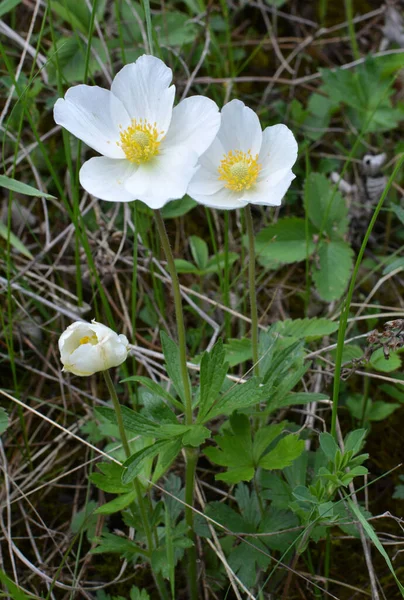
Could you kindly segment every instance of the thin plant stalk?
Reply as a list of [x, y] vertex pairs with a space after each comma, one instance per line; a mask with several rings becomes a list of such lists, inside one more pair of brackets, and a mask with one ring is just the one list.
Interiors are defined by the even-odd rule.
[[247, 205], [244, 210], [248, 241], [249, 253], [249, 293], [250, 305], [251, 327], [252, 356], [253, 362], [254, 375], [259, 376], [259, 364], [258, 341], [258, 314], [257, 310], [255, 282], [256, 277], [255, 264], [255, 243], [252, 217], [250, 205]]
[[[126, 457], [129, 458], [131, 453], [128, 441], [124, 427], [122, 413], [117, 394], [108, 369], [102, 372], [112, 401], [117, 420], [119, 432], [122, 444]], [[134, 487], [136, 492], [143, 528], [144, 529], [147, 541], [147, 548], [150, 553], [153, 549], [153, 543], [152, 534], [148, 518], [144, 499], [140, 483], [137, 478], [134, 481]], [[160, 575], [153, 573], [160, 595], [163, 600], [168, 600], [168, 596], [163, 579]]]
[[[159, 210], [155, 210], [155, 216], [156, 224], [167, 262], [167, 268], [171, 276], [176, 318], [180, 358], [180, 366], [185, 402], [185, 423], [190, 426], [193, 420], [192, 407], [192, 397], [186, 359], [186, 340], [180, 288], [178, 277], [172, 252], [164, 221]], [[190, 600], [197, 600], [198, 596], [197, 583], [196, 554], [195, 539], [193, 527], [193, 508], [194, 484], [197, 455], [195, 449], [191, 448], [185, 448], [186, 460], [186, 473], [185, 477], [186, 483], [185, 496], [186, 500], [185, 513], [185, 517], [188, 528], [188, 535], [193, 542], [193, 546], [188, 551], [188, 575], [190, 596]]]
[[391, 175], [376, 207], [364, 237], [354, 268], [346, 298], [341, 313], [338, 334], [333, 390], [333, 398], [331, 424], [331, 433], [337, 441], [337, 434], [336, 429], [338, 410], [343, 349], [350, 307], [357, 277], [359, 270], [369, 238], [384, 202], [387, 195], [397, 174], [400, 170], [404, 162], [404, 154], [402, 154], [396, 165], [395, 169]]

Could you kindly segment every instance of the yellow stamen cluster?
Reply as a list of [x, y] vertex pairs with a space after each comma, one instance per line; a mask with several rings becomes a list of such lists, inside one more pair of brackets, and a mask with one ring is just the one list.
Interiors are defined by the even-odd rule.
[[129, 161], [136, 164], [140, 164], [148, 161], [158, 153], [161, 139], [162, 132], [158, 132], [155, 122], [153, 125], [142, 119], [139, 120], [133, 119], [131, 125], [125, 130], [120, 133], [120, 141], [116, 144], [121, 147]]
[[224, 156], [218, 168], [219, 180], [225, 181], [225, 187], [233, 191], [241, 191], [249, 189], [256, 182], [261, 166], [258, 162], [258, 154], [252, 157], [250, 149], [247, 153], [238, 150], [236, 151], [231, 151]]
[[80, 339], [79, 344], [80, 346], [86, 344], [90, 343], [90, 344], [94, 345], [98, 343], [98, 339], [95, 333], [91, 336], [85, 336]]

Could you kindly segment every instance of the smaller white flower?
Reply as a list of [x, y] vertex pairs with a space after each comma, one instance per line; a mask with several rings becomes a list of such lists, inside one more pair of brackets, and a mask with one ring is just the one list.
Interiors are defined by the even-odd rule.
[[60, 336], [58, 344], [64, 371], [80, 376], [86, 376], [118, 366], [126, 360], [128, 354], [129, 344], [127, 337], [123, 333], [119, 335], [108, 327], [94, 320], [90, 323], [78, 321], [71, 324]]
[[200, 167], [189, 184], [188, 194], [199, 203], [218, 209], [234, 209], [243, 207], [250, 203], [271, 206], [278, 206], [295, 176], [291, 169], [296, 160], [298, 148], [293, 134], [288, 127], [282, 124], [271, 126], [262, 131], [258, 117], [255, 112], [238, 100], [233, 100], [223, 107], [220, 129], [215, 140], [199, 160]]

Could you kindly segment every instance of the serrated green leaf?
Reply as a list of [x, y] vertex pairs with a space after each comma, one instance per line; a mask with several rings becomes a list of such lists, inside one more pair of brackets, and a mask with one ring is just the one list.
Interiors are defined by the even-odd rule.
[[346, 233], [348, 225], [347, 215], [348, 211], [345, 201], [340, 192], [336, 190], [335, 186], [329, 181], [325, 175], [318, 173], [311, 173], [305, 183], [305, 191], [304, 195], [309, 218], [318, 231], [327, 233], [329, 237], [341, 237]]
[[319, 265], [317, 270], [313, 266], [313, 280], [320, 296], [323, 300], [328, 302], [339, 299], [344, 292], [348, 284], [351, 272], [353, 261], [353, 253], [351, 247], [346, 242], [340, 241], [322, 241], [318, 250]]
[[290, 465], [301, 455], [304, 450], [304, 440], [300, 440], [296, 435], [291, 434], [282, 438], [277, 444], [274, 449], [260, 459], [259, 463], [260, 467], [270, 470], [284, 469]]
[[[179, 349], [176, 343], [163, 331], [161, 331], [160, 335], [164, 356], [166, 363], [166, 370], [177, 393], [185, 405], [186, 404], [183, 386]], [[191, 389], [190, 381], [189, 383], [189, 388]], [[189, 378], [187, 374], [188, 380], [189, 382]]]
[[306, 225], [304, 219], [296, 218], [282, 218], [275, 223], [261, 230], [257, 235], [255, 239], [256, 252], [258, 262], [264, 266], [278, 265], [282, 263], [288, 264], [305, 260], [307, 253], [311, 255], [315, 247], [312, 239], [313, 231], [309, 226], [309, 239], [307, 245], [306, 238]]
[[25, 195], [44, 198], [49, 199], [55, 199], [55, 196], [45, 193], [31, 186], [11, 178], [4, 175], [0, 175], [0, 186], [9, 190]]
[[225, 355], [222, 340], [219, 340], [209, 353], [205, 352], [202, 357], [200, 365], [200, 393], [198, 421], [202, 421], [210, 409], [213, 403], [217, 400], [228, 370], [228, 363], [224, 362]]
[[123, 467], [115, 463], [98, 463], [97, 466], [100, 469], [101, 473], [94, 472], [89, 475], [89, 480], [100, 489], [104, 492], [118, 494], [130, 492], [131, 487], [122, 483]]
[[134, 502], [137, 496], [135, 489], [129, 492], [121, 495], [111, 501], [104, 504], [96, 509], [95, 512], [97, 514], [103, 514], [107, 515], [115, 513], [120, 511], [124, 509]]
[[37, 596], [28, 595], [16, 584], [10, 579], [4, 571], [0, 567], [0, 580], [4, 587], [8, 592], [13, 600], [37, 600]]
[[125, 484], [132, 482], [142, 470], [142, 463], [147, 458], [152, 458], [162, 451], [171, 447], [181, 449], [181, 440], [164, 440], [160, 440], [149, 446], [137, 452], [127, 459], [123, 465], [126, 470], [123, 472], [122, 481]]
[[104, 533], [98, 540], [98, 545], [89, 551], [93, 554], [115, 553], [128, 558], [132, 558], [137, 555], [146, 556], [148, 555], [143, 549], [128, 538], [109, 533]]
[[260, 400], [261, 394], [259, 387], [259, 382], [258, 378], [253, 377], [243, 384], [237, 384], [222, 396], [212, 407], [205, 417], [204, 422], [220, 415], [229, 415], [234, 411], [244, 409]]
[[252, 352], [251, 339], [247, 338], [243, 338], [237, 339], [229, 339], [224, 345], [226, 361], [228, 362], [230, 367], [233, 367], [241, 363], [251, 360], [252, 356]]
[[203, 442], [211, 436], [209, 429], [198, 424], [193, 424], [195, 425], [190, 426], [188, 430], [182, 437], [182, 442], [184, 446], [191, 446], [196, 447], [200, 446]]
[[306, 404], [313, 402], [318, 402], [326, 400], [329, 400], [329, 396], [321, 393], [314, 393], [298, 392], [296, 393], [290, 392], [285, 396], [281, 400], [277, 402], [277, 408], [284, 408], [284, 407], [297, 405]]

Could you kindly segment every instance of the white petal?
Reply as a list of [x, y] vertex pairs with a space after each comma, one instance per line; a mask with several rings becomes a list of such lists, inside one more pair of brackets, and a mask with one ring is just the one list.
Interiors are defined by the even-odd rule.
[[111, 90], [123, 103], [131, 119], [143, 119], [152, 124], [156, 123], [157, 130], [167, 133], [170, 124], [175, 93], [175, 87], [170, 85], [172, 78], [172, 71], [160, 59], [147, 55], [143, 55], [134, 63], [124, 66], [118, 73], [112, 83]]
[[99, 345], [83, 344], [73, 351], [68, 360], [64, 365], [65, 370], [79, 376], [88, 376], [100, 371], [106, 370], [107, 368], [103, 354], [100, 350]]
[[279, 206], [291, 183], [295, 177], [292, 171], [289, 170], [287, 174], [275, 185], [272, 185], [271, 178], [259, 181], [254, 187], [244, 193], [242, 200], [247, 203], [271, 206]]
[[259, 161], [263, 167], [259, 177], [265, 179], [271, 176], [273, 185], [282, 179], [292, 167], [296, 161], [297, 157], [298, 149], [297, 143], [291, 130], [286, 126], [282, 124], [278, 124], [267, 128], [264, 130], [261, 150], [259, 156]]
[[200, 156], [212, 143], [218, 131], [220, 124], [220, 115], [219, 110], [215, 102], [202, 96], [195, 96], [186, 99], [179, 103], [173, 110], [171, 123], [167, 135], [162, 144], [167, 147], [170, 146], [185, 145]]
[[124, 129], [130, 125], [130, 119], [126, 110], [121, 101], [109, 91], [97, 86], [77, 85], [66, 92], [65, 99], [58, 99], [54, 107], [54, 119], [56, 123], [62, 126], [89, 146], [98, 152], [110, 158], [121, 158], [125, 156], [121, 148], [117, 144], [120, 138], [120, 126]]
[[218, 136], [226, 152], [238, 150], [245, 152], [251, 151], [252, 156], [258, 154], [260, 150], [262, 141], [262, 132], [260, 123], [258, 117], [254, 111], [244, 105], [244, 103], [238, 100], [233, 100], [225, 105], [222, 110], [222, 118]]
[[87, 336], [91, 336], [93, 332], [90, 328], [90, 323], [78, 321], [73, 323], [63, 332], [58, 341], [58, 345], [60, 353], [65, 356], [70, 354], [79, 344], [81, 338]]
[[219, 175], [218, 173], [206, 168], [207, 167], [200, 166], [198, 170], [192, 179], [189, 185], [188, 190], [188, 194], [192, 196], [194, 194], [210, 195], [215, 193], [219, 191], [223, 186], [223, 181], [219, 180]]
[[190, 181], [196, 171], [197, 155], [191, 151], [186, 147], [175, 147], [166, 149], [149, 162], [141, 164], [135, 174], [126, 181], [125, 186], [128, 192], [151, 208], [156, 209], [160, 208], [169, 201], [182, 198], [186, 193]]
[[241, 208], [243, 207], [248, 203], [241, 200], [240, 193], [234, 192], [224, 187], [215, 193], [208, 195], [188, 192], [191, 197], [200, 204], [214, 208], [227, 210]]
[[115, 202], [129, 202], [135, 199], [133, 195], [129, 193], [125, 187], [126, 180], [135, 173], [137, 166], [127, 160], [116, 160], [104, 157], [94, 157], [83, 164], [79, 174], [80, 183], [84, 189], [92, 195], [100, 199]]

